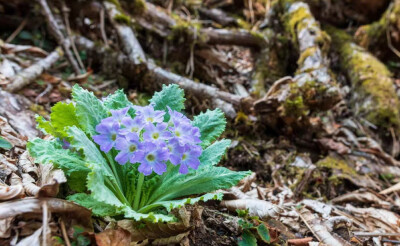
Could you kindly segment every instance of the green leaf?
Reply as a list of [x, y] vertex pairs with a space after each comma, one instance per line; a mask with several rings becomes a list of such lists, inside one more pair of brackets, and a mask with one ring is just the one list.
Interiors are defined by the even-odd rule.
[[12, 144], [2, 137], [0, 135], [0, 148], [7, 150], [11, 149], [13, 147]]
[[86, 162], [77, 154], [67, 149], [63, 149], [60, 141], [55, 140], [49, 141], [37, 138], [27, 143], [27, 148], [31, 156], [34, 157], [36, 162], [44, 164], [53, 164], [56, 168], [60, 168], [64, 171], [68, 178], [68, 182], [72, 189], [80, 192], [85, 190], [86, 184], [85, 184], [87, 175], [90, 170], [85, 166]]
[[203, 151], [199, 159], [201, 163], [201, 166], [213, 166], [217, 164], [218, 164], [222, 157], [225, 153], [227, 148], [230, 146], [231, 140], [226, 139], [222, 139], [224, 140], [214, 142], [213, 144], [209, 146], [204, 150]]
[[103, 203], [96, 200], [91, 196], [87, 194], [83, 193], [77, 193], [67, 197], [67, 199], [73, 201], [78, 204], [82, 206], [92, 210], [93, 215], [104, 217], [105, 216], [114, 216], [122, 213], [120, 212], [122, 211], [118, 211], [116, 207], [114, 206]]
[[268, 228], [262, 223], [263, 224], [260, 224], [257, 228], [257, 232], [260, 237], [264, 242], [269, 243], [270, 243], [271, 240]]
[[122, 88], [121, 90], [117, 90], [115, 93], [111, 94], [104, 99], [103, 102], [104, 107], [105, 107], [110, 110], [110, 109], [114, 110], [124, 108], [130, 106], [132, 106], [132, 104], [128, 99], [126, 95], [123, 91]]
[[75, 107], [72, 103], [68, 104], [61, 102], [56, 103], [51, 109], [52, 111], [50, 116], [51, 120], [51, 124], [55, 131], [59, 133], [62, 137], [66, 137], [67, 135], [65, 131], [65, 128], [71, 126], [79, 126], [79, 122], [76, 115], [76, 111]]
[[110, 177], [104, 169], [95, 164], [89, 164], [88, 166], [92, 171], [88, 174], [87, 179], [87, 187], [91, 192], [91, 196], [96, 200], [105, 204], [111, 205], [117, 208], [122, 208], [126, 205], [121, 200], [122, 197], [118, 198], [116, 194], [121, 194], [116, 191], [116, 186], [111, 185], [109, 181], [108, 181]]
[[49, 134], [56, 137], [61, 137], [54, 127], [52, 125], [50, 121], [45, 120], [43, 116], [36, 115], [36, 120], [38, 124], [37, 128], [38, 128], [45, 134]]
[[160, 92], [156, 92], [152, 98], [150, 99], [150, 103], [154, 104], [154, 108], [157, 110], [163, 110], [167, 111], [167, 106], [168, 106], [173, 110], [180, 112], [183, 108], [184, 110], [184, 101], [185, 101], [183, 89], [180, 89], [178, 85], [174, 84], [172, 84], [167, 86], [163, 85], [162, 89]]
[[167, 172], [165, 176], [161, 178], [159, 184], [152, 193], [151, 197], [149, 199], [149, 203], [172, 200], [184, 196], [196, 194], [200, 194], [214, 191], [220, 189], [224, 189], [229, 188], [237, 184], [242, 179], [250, 174], [252, 172], [235, 172], [223, 167], [209, 167], [199, 168], [198, 170], [194, 170], [185, 175], [179, 174], [179, 167], [175, 166], [172, 170]]
[[127, 218], [131, 218], [135, 220], [136, 221], [148, 221], [153, 223], [164, 222], [174, 222], [178, 220], [173, 216], [170, 215], [156, 214], [152, 212], [148, 213], [141, 213], [137, 212], [130, 208], [131, 207], [126, 206], [124, 209], [124, 216]]
[[238, 245], [241, 246], [257, 246], [257, 241], [254, 235], [248, 230], [244, 230], [241, 237], [238, 241]]
[[193, 125], [199, 128], [201, 136], [200, 138], [203, 142], [202, 143], [203, 148], [208, 146], [217, 138], [222, 134], [225, 129], [226, 124], [226, 120], [224, 114], [221, 110], [217, 108], [213, 111], [209, 110], [194, 117]]
[[101, 101], [92, 93], [82, 88], [76, 84], [73, 88], [72, 93], [73, 100], [76, 102], [76, 115], [82, 129], [88, 134], [92, 136], [96, 134], [95, 127], [99, 124], [101, 120], [107, 117], [107, 109], [103, 105]]
[[[209, 200], [222, 200], [224, 194], [220, 193], [207, 193], [207, 194], [194, 198], [187, 198], [179, 200], [165, 201], [151, 204], [151, 207], [162, 206], [166, 208], [168, 212], [176, 208], [178, 208], [182, 207], [187, 204], [191, 204], [192, 205], [197, 203], [201, 201], [205, 202]], [[142, 210], [146, 210], [145, 206]]]
[[[108, 163], [100, 151], [94, 143], [88, 138], [84, 132], [75, 126], [72, 126], [67, 129], [68, 136], [70, 137], [70, 146], [83, 153], [84, 157], [86, 163], [90, 163], [90, 168], [92, 171], [89, 175], [95, 176], [98, 175], [104, 175], [98, 178], [102, 180], [102, 181], [107, 180], [113, 185], [115, 185], [114, 189], [116, 191], [122, 187], [117, 187], [120, 181], [114, 175]], [[88, 189], [93, 191], [93, 188], [89, 187], [89, 176], [87, 185]], [[93, 174], [94, 169], [100, 170], [98, 174]]]

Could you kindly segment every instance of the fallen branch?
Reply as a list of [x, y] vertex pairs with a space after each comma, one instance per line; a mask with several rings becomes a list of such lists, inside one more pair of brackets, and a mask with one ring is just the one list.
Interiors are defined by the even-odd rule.
[[187, 38], [193, 39], [193, 33], [195, 32], [199, 33], [195, 36], [200, 37], [195, 41], [199, 43], [216, 44], [238, 45], [242, 46], [263, 47], [268, 44], [262, 35], [256, 32], [250, 32], [244, 29], [232, 30], [208, 28], [201, 28], [200, 25], [189, 22], [182, 19], [177, 16], [173, 18], [168, 15], [165, 10], [154, 5], [148, 2], [146, 2], [145, 12], [135, 16], [135, 21], [143, 28], [151, 32], [155, 32], [160, 36], [164, 38], [173, 37], [175, 32], [181, 34], [182, 31], [187, 34]]
[[50, 68], [59, 58], [63, 56], [64, 53], [60, 47], [58, 47], [45, 58], [18, 73], [15, 77], [11, 79], [12, 82], [6, 86], [6, 90], [10, 92], [15, 92], [21, 89], [32, 82], [38, 77], [46, 70]]
[[79, 68], [78, 64], [75, 60], [73, 55], [69, 48], [71, 44], [68, 38], [66, 40], [61, 32], [59, 27], [48, 5], [46, 0], [38, 0], [38, 1], [42, 8], [44, 12], [49, 29], [50, 32], [54, 37], [59, 45], [62, 46], [66, 57], [73, 69], [76, 75], [80, 74], [81, 72]]
[[[136, 80], [140, 80], [142, 84], [154, 84], [158, 85], [167, 84], [177, 84], [187, 91], [202, 99], [205, 98], [210, 99], [214, 107], [218, 107], [230, 118], [234, 118], [236, 114], [235, 108], [239, 108], [243, 106], [244, 98], [230, 93], [222, 91], [217, 88], [194, 81], [165, 70], [149, 61], [142, 63], [144, 65], [144, 69], [137, 70], [137, 64], [133, 63], [125, 54], [111, 54], [101, 47], [97, 47], [93, 42], [83, 37], [75, 37], [75, 42], [80, 49], [88, 50], [96, 53], [96, 57], [100, 60], [106, 55], [108, 56], [117, 57], [119, 66], [123, 68], [122, 71], [125, 76]], [[139, 75], [141, 79], [137, 79]]]
[[340, 93], [335, 80], [330, 74], [327, 53], [329, 49], [329, 37], [320, 29], [319, 24], [313, 16], [307, 4], [303, 2], [294, 2], [289, 0], [287, 1], [282, 1], [282, 8], [283, 10], [282, 21], [287, 33], [290, 34], [292, 42], [299, 52], [299, 57], [297, 62], [298, 66], [297, 70], [293, 79], [281, 84], [268, 93], [263, 99], [266, 103], [266, 106], [279, 111], [280, 116], [286, 118], [286, 122], [290, 122], [300, 117], [308, 115], [311, 110], [318, 111], [324, 111], [329, 109], [339, 102], [341, 98]]
[[332, 38], [333, 48], [338, 52], [340, 59], [340, 65], [343, 71], [346, 71], [348, 77], [354, 90], [352, 94], [352, 105], [356, 114], [364, 118], [376, 126], [384, 127], [386, 129], [395, 128], [397, 132], [400, 130], [400, 117], [399, 113], [400, 103], [395, 90], [393, 80], [389, 71], [383, 63], [361, 47], [352, 42], [352, 38], [343, 31], [329, 26], [326, 29]]

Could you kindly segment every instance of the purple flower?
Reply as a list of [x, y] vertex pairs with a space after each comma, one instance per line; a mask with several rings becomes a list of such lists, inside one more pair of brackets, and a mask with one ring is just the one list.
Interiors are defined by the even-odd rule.
[[144, 155], [141, 144], [139, 141], [139, 137], [137, 133], [128, 133], [127, 135], [118, 137], [116, 141], [116, 145], [115, 148], [120, 151], [115, 158], [115, 159], [118, 163], [122, 165], [128, 162], [128, 159], [131, 163], [135, 163], [140, 162]]
[[191, 145], [187, 144], [184, 146], [184, 150], [180, 163], [179, 173], [184, 174], [188, 173], [188, 167], [192, 167], [191, 168], [196, 170], [200, 164], [199, 157], [200, 156], [202, 152], [202, 148], [200, 146], [196, 145]]
[[112, 116], [105, 119], [105, 120], [110, 121], [115, 121], [119, 123], [121, 123], [122, 120], [126, 115], [130, 107], [126, 107], [121, 109], [115, 110], [110, 110]]
[[129, 133], [139, 133], [142, 129], [145, 124], [144, 118], [141, 116], [137, 116], [133, 119], [129, 117], [124, 117], [121, 122], [124, 127], [124, 128], [121, 129], [120, 132], [121, 135], [125, 135]]
[[143, 145], [144, 152], [144, 156], [141, 161], [141, 164], [137, 170], [147, 176], [147, 175], [151, 175], [152, 171], [160, 175], [165, 172], [166, 172], [167, 168], [165, 161], [167, 161], [169, 156], [168, 149], [162, 145], [150, 142], [144, 142]]
[[158, 123], [163, 122], [165, 111], [155, 110], [154, 109], [152, 105], [149, 105], [144, 107], [138, 106], [133, 106], [133, 107], [136, 111], [136, 115], [141, 116], [144, 118], [145, 122], [150, 123]]
[[171, 110], [169, 106], [167, 106], [169, 115], [170, 115], [170, 119], [168, 123], [169, 126], [174, 126], [176, 124], [182, 123], [186, 124], [190, 124], [191, 122], [186, 116], [181, 113], [177, 112], [178, 111]]
[[169, 161], [174, 165], [178, 165], [180, 162], [182, 158], [184, 150], [185, 150], [184, 146], [182, 146], [177, 138], [172, 138], [172, 139], [168, 141], [167, 145], [166, 145], [169, 151]]
[[167, 126], [167, 124], [165, 123], [159, 123], [155, 126], [154, 124], [148, 124], [144, 127], [145, 131], [143, 134], [143, 136], [144, 140], [151, 141], [167, 140], [172, 137], [172, 133], [166, 130]]
[[70, 144], [66, 139], [62, 139], [62, 148], [65, 149], [69, 149], [70, 148]]
[[194, 144], [201, 143], [200, 137], [200, 133], [199, 128], [195, 127], [194, 128], [191, 124], [187, 124], [182, 122], [176, 122], [174, 126], [170, 127], [169, 129], [175, 137], [179, 139], [180, 143], [183, 144], [189, 143]]
[[101, 123], [96, 126], [96, 131], [101, 134], [93, 136], [93, 140], [99, 145], [101, 150], [107, 153], [108, 152], [114, 147], [118, 134], [119, 126], [118, 122], [107, 120], [110, 118], [106, 118], [101, 121]]

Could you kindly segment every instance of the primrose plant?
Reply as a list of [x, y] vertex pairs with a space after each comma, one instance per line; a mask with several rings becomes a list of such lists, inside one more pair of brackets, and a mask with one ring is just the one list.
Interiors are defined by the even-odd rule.
[[53, 136], [52, 140], [35, 139], [28, 143], [29, 154], [39, 163], [53, 164], [57, 168], [63, 169], [67, 176], [70, 189], [75, 193], [67, 198], [89, 209], [97, 216], [123, 216], [137, 221], [144, 220], [154, 222], [171, 222], [177, 219], [169, 213], [172, 209], [202, 201], [222, 198], [222, 194], [212, 192], [234, 186], [250, 172], [235, 172], [225, 168], [216, 166], [230, 144], [230, 140], [216, 140], [225, 129], [226, 121], [222, 112], [218, 109], [202, 113], [191, 120], [181, 112], [184, 108], [184, 92], [176, 85], [163, 86], [162, 91], [155, 93], [147, 106], [133, 105], [120, 90], [100, 101], [91, 93], [75, 84], [72, 93], [72, 102], [68, 104], [60, 102], [53, 106], [49, 122], [40, 116], [37, 117], [38, 127], [44, 132]]

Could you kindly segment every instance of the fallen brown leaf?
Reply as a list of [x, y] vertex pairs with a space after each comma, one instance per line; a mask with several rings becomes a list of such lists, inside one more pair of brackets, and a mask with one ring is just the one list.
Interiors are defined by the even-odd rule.
[[308, 238], [291, 239], [288, 240], [288, 244], [290, 245], [297, 246], [306, 246], [310, 245], [308, 243], [312, 241], [313, 238], [311, 237], [306, 237]]
[[129, 232], [121, 228], [116, 228], [118, 229], [107, 229], [102, 232], [95, 235], [96, 242], [98, 246], [129, 246], [130, 244], [130, 238], [131, 236]]

